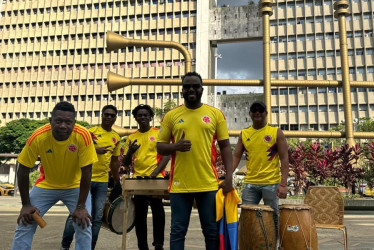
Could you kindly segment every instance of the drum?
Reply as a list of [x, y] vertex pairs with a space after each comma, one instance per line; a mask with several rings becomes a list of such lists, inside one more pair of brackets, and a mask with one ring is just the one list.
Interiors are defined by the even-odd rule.
[[294, 249], [303, 250], [314, 250], [318, 249], [317, 233], [313, 218], [312, 217], [309, 205], [294, 205], [286, 204], [280, 206], [280, 220], [279, 224], [280, 236], [280, 245], [282, 250]]
[[244, 250], [272, 250], [276, 249], [276, 236], [273, 215], [273, 210], [270, 206], [260, 205], [241, 205], [241, 213], [239, 221], [239, 249]]
[[[117, 234], [122, 234], [123, 232], [123, 226], [124, 206], [124, 202], [121, 196], [117, 198], [111, 204], [107, 202], [104, 209], [104, 213], [102, 226], [105, 228], [109, 229], [113, 232]], [[135, 207], [133, 202], [132, 199], [128, 199], [127, 228], [127, 232], [130, 232], [135, 225]]]

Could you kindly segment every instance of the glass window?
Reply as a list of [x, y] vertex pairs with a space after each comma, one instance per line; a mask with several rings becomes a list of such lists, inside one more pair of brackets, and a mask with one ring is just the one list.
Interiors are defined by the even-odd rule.
[[307, 112], [308, 108], [307, 110], [307, 106], [299, 106], [299, 111], [302, 112]]
[[337, 106], [335, 105], [329, 105], [329, 112], [337, 112]]
[[317, 110], [317, 106], [315, 105], [310, 105], [309, 108], [309, 112], [316, 112]]
[[327, 112], [327, 105], [320, 105], [319, 108], [319, 112]]
[[297, 89], [295, 88], [290, 88], [289, 91], [290, 96], [292, 94], [297, 94]]
[[308, 88], [308, 92], [309, 94], [313, 94], [317, 93], [317, 89], [315, 88]]
[[280, 89], [280, 95], [287, 95], [288, 93], [287, 94], [287, 89]]

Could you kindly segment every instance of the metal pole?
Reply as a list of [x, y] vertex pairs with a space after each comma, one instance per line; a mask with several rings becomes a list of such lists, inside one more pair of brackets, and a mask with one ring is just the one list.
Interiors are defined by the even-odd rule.
[[264, 97], [264, 101], [266, 105], [268, 115], [267, 116], [267, 123], [271, 123], [271, 96], [270, 61], [270, 17], [273, 13], [272, 9], [273, 1], [271, 0], [261, 0], [259, 4], [259, 13], [262, 17], [263, 35], [263, 75]]
[[353, 134], [353, 125], [352, 114], [351, 101], [350, 80], [349, 76], [348, 53], [347, 45], [346, 26], [346, 21], [345, 17], [349, 14], [348, 7], [348, 1], [344, 0], [339, 0], [334, 3], [334, 7], [335, 11], [333, 16], [338, 19], [339, 27], [339, 33], [340, 47], [341, 59], [342, 81], [343, 92], [344, 108], [345, 124], [346, 138], [346, 142], [350, 147], [355, 145]]

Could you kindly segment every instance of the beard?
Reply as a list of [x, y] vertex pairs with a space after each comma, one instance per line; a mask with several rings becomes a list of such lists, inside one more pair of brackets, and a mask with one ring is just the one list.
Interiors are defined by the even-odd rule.
[[190, 99], [189, 97], [189, 93], [183, 93], [183, 96], [185, 103], [186, 104], [190, 106], [194, 106], [201, 103], [202, 92], [199, 93], [197, 92], [195, 97], [197, 98]]

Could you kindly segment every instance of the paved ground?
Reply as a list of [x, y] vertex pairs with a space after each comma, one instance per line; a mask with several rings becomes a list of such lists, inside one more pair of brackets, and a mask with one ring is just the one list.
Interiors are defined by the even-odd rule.
[[[348, 229], [349, 250], [374, 250], [374, 211], [346, 211], [345, 219], [345, 223]], [[65, 221], [67, 214], [67, 210], [64, 206], [56, 205], [46, 214], [44, 218], [48, 224], [44, 229], [38, 228], [33, 241], [33, 249], [41, 250], [46, 249], [59, 249]], [[16, 225], [16, 221], [21, 205], [19, 196], [17, 198], [1, 196], [0, 199], [0, 249], [10, 249], [11, 243]], [[189, 229], [186, 241], [186, 249], [204, 249], [204, 240], [202, 235], [199, 221], [197, 211], [193, 210]], [[341, 232], [337, 230], [318, 230], [319, 249], [328, 250], [343, 249]], [[97, 245], [97, 249], [121, 249], [121, 243], [122, 237], [102, 228]], [[170, 208], [166, 206], [166, 220], [165, 249], [169, 249]], [[133, 229], [128, 235], [127, 240], [127, 249], [137, 249], [136, 244], [136, 237]], [[150, 232], [148, 243], [152, 243], [152, 236]], [[151, 217], [148, 224], [152, 225]]]

